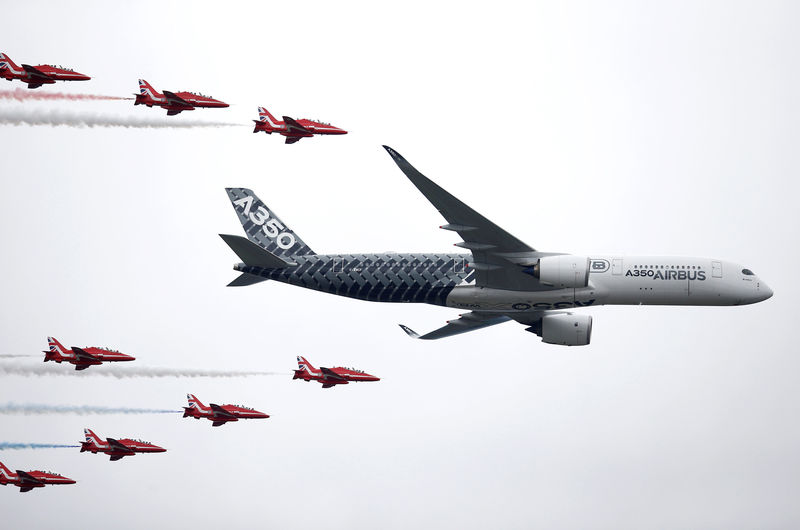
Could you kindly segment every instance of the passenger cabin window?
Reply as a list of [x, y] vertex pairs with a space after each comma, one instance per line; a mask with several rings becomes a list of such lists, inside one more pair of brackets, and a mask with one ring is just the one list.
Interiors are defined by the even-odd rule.
[[742, 274], [749, 276], [753, 276], [754, 274], [751, 270], [747, 269], [743, 269], [742, 272]]

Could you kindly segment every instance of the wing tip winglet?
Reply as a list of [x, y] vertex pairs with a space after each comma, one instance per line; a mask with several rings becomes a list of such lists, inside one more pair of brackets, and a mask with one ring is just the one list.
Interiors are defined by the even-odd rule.
[[413, 338], [418, 339], [420, 338], [420, 335], [416, 332], [410, 328], [402, 324], [398, 324], [405, 333], [409, 336]]
[[403, 156], [398, 153], [397, 151], [390, 147], [386, 145], [381, 146], [388, 152], [393, 159], [398, 160], [405, 160]]

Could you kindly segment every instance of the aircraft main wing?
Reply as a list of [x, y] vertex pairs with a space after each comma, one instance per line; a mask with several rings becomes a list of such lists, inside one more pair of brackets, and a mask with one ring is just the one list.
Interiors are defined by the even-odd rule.
[[522, 273], [522, 267], [530, 265], [543, 254], [521, 241], [480, 214], [416, 170], [408, 161], [393, 149], [387, 146], [383, 146], [401, 170], [418, 189], [437, 209], [449, 223], [440, 228], [457, 232], [463, 240], [455, 245], [472, 251], [473, 259], [469, 266], [476, 270], [476, 285], [501, 289], [534, 291], [551, 289], [530, 275]]
[[288, 132], [293, 133], [297, 133], [309, 135], [314, 134], [298, 122], [292, 118], [287, 116], [283, 116], [283, 119]]
[[220, 406], [212, 403], [210, 406], [214, 414], [215, 418], [228, 419], [233, 419], [233, 420], [237, 419], [235, 415], [232, 414]]
[[292, 144], [297, 142], [303, 138], [302, 136], [287, 136], [285, 142], [285, 144]]
[[22, 67], [31, 79], [36, 83], [46, 82], [55, 80], [53, 77], [45, 73], [30, 65], [24, 64], [23, 63]]
[[348, 380], [332, 370], [324, 367], [320, 367], [320, 369], [325, 378], [326, 381], [335, 382], [340, 382], [338, 381], [344, 382]]
[[177, 108], [181, 108], [184, 110], [188, 109], [192, 109], [195, 107], [193, 105], [184, 99], [169, 91], [165, 90], [164, 89], [163, 94], [167, 101], [168, 106]]
[[28, 487], [34, 484], [42, 484], [43, 482], [35, 477], [24, 471], [20, 470], [15, 470], [18, 476], [22, 483]]
[[77, 361], [83, 362], [102, 363], [101, 359], [91, 354], [80, 348], [74, 346], [70, 349], [72, 349], [76, 356]]
[[125, 452], [131, 454], [135, 452], [128, 447], [117, 440], [112, 438], [106, 438], [107, 443], [109, 444], [109, 448], [121, 452]]
[[449, 321], [446, 325], [440, 328], [423, 335], [420, 335], [410, 328], [402, 324], [399, 325], [407, 334], [413, 338], [427, 340], [438, 339], [468, 332], [498, 324], [512, 320], [509, 316], [499, 313], [482, 313], [471, 312], [462, 315], [457, 319]]

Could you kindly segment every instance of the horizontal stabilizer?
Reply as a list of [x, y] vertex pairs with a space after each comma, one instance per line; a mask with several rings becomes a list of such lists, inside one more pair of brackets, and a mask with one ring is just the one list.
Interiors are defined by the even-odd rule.
[[258, 283], [268, 280], [268, 278], [261, 277], [246, 273], [244, 273], [229, 283], [227, 286], [231, 287], [246, 286], [252, 285]]
[[234, 235], [220, 234], [220, 236], [246, 265], [255, 267], [268, 268], [285, 268], [297, 264], [286, 261], [266, 250], [244, 237]]

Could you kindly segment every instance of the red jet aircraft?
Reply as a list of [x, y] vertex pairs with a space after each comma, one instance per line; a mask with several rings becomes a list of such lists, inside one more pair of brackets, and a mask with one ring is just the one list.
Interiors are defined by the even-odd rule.
[[21, 470], [16, 470], [16, 473], [10, 471], [7, 467], [0, 463], [0, 484], [5, 486], [10, 484], [19, 487], [21, 492], [26, 492], [36, 488], [40, 488], [46, 485], [63, 484], [75, 484], [76, 481], [55, 473], [34, 470], [26, 472]]
[[42, 65], [32, 66], [25, 64], [18, 66], [5, 53], [0, 53], [0, 77], [11, 81], [15, 79], [19, 79], [28, 84], [28, 89], [34, 89], [46, 84], [53, 84], [57, 81], [82, 81], [91, 79], [90, 77], [70, 69], [51, 65]]
[[80, 452], [88, 451], [94, 454], [100, 452], [110, 455], [110, 460], [115, 461], [127, 456], [132, 456], [138, 453], [156, 453], [165, 452], [166, 449], [142, 440], [130, 439], [120, 439], [106, 438], [106, 441], [101, 440], [94, 432], [87, 428], [84, 428], [86, 442], [81, 442], [81, 448]]
[[80, 348], [73, 346], [72, 349], [67, 349], [62, 345], [53, 337], [48, 337], [48, 341], [49, 351], [44, 351], [45, 355], [44, 362], [50, 361], [54, 361], [58, 363], [65, 362], [75, 365], [75, 370], [83, 370], [93, 365], [99, 365], [105, 362], [130, 361], [135, 360], [135, 357], [105, 348], [90, 347]]
[[189, 406], [184, 408], [184, 413], [183, 417], [194, 417], [195, 419], [206, 418], [212, 421], [212, 426], [220, 426], [228, 422], [238, 421], [240, 419], [254, 419], [269, 418], [269, 415], [255, 410], [251, 408], [229, 404], [219, 405], [212, 403], [207, 407], [202, 404], [193, 394], [187, 394]]
[[283, 116], [283, 121], [278, 121], [263, 107], [258, 107], [259, 115], [259, 120], [253, 120], [255, 124], [254, 133], [261, 131], [271, 134], [272, 132], [276, 132], [286, 137], [285, 144], [291, 144], [296, 142], [305, 137], [311, 137], [318, 134], [325, 135], [340, 135], [348, 133], [344, 130], [326, 123], [303, 119], [295, 120], [287, 116]]
[[183, 111], [191, 111], [198, 107], [209, 108], [222, 108], [229, 107], [229, 104], [223, 102], [204, 95], [190, 92], [179, 92], [175, 93], [165, 90], [163, 94], [158, 92], [145, 80], [139, 78], [139, 94], [133, 94], [136, 96], [134, 105], [138, 105], [142, 104], [151, 107], [154, 105], [159, 106], [167, 110], [167, 115], [171, 116], [178, 114]]
[[307, 382], [313, 380], [318, 381], [322, 384], [322, 388], [329, 388], [338, 384], [348, 384], [348, 382], [371, 381], [379, 381], [379, 378], [366, 373], [362, 371], [351, 368], [338, 367], [330, 368], [321, 367], [316, 370], [304, 357], [298, 356], [297, 359], [299, 369], [294, 371], [294, 375], [293, 379], [303, 379]]

